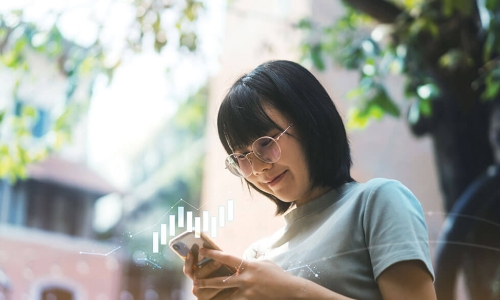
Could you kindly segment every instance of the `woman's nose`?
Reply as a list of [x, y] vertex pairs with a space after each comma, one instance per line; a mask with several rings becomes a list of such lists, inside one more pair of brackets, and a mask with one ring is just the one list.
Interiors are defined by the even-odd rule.
[[265, 170], [270, 169], [272, 165], [272, 163], [267, 163], [263, 161], [256, 157], [254, 153], [252, 152], [253, 153], [249, 153], [249, 158], [252, 168], [252, 173], [255, 175], [257, 175], [261, 173]]

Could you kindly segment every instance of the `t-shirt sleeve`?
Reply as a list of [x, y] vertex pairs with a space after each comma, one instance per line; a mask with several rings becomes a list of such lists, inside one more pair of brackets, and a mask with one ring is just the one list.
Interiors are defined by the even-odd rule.
[[242, 259], [251, 261], [256, 259], [257, 255], [257, 250], [255, 249], [256, 245], [256, 243], [254, 243], [248, 247], [243, 253]]
[[400, 261], [419, 260], [425, 264], [434, 281], [434, 273], [431, 261], [428, 240], [428, 233], [422, 208], [419, 202], [409, 189], [399, 182], [392, 180], [385, 180], [378, 183], [372, 188], [367, 197], [365, 211], [363, 218], [363, 227], [365, 234], [365, 241], [368, 248], [375, 280], [388, 267]]

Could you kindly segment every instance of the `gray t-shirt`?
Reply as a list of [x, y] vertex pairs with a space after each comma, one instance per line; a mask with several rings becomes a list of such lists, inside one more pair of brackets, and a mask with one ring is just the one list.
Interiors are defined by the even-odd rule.
[[407, 260], [422, 260], [434, 280], [434, 275], [429, 250], [427, 229], [421, 205], [412, 193], [398, 181], [378, 178], [364, 183], [351, 182], [332, 190], [318, 198], [294, 209], [284, 216], [286, 220], [286, 226], [271, 236], [253, 244], [245, 251], [244, 258], [249, 260], [266, 259], [273, 261], [290, 274], [308, 279], [342, 295], [357, 299], [382, 299], [376, 280], [383, 271], [394, 263]]

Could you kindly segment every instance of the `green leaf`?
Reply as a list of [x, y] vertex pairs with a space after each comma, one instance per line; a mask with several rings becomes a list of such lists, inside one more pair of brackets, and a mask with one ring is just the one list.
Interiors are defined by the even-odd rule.
[[[498, 51], [498, 44], [499, 42], [496, 35], [497, 35], [497, 30], [493, 29], [495, 28], [490, 28], [487, 33], [486, 42], [485, 40], [483, 56], [484, 61], [489, 61], [492, 57], [492, 53]], [[494, 22], [493, 19], [492, 22]]]
[[321, 71], [325, 70], [325, 64], [322, 57], [322, 53], [321, 46], [320, 44], [315, 44], [311, 49], [310, 56], [311, 54], [311, 59], [316, 69], [320, 70]]
[[498, 80], [494, 80], [492, 75], [491, 74], [487, 76], [486, 77], [486, 86], [485, 90], [481, 96], [482, 100], [489, 100], [495, 98], [498, 94], [500, 90], [500, 83]]
[[496, 9], [499, 3], [499, 0], [486, 0], [485, 2], [485, 6], [488, 10], [492, 11]]
[[4, 144], [0, 146], [0, 155], [1, 153], [0, 157], [7, 156], [9, 155], [9, 149], [7, 145]]
[[454, 8], [454, 1], [457, 1], [455, 0], [443, 0], [442, 3], [442, 7], [444, 16], [449, 17], [453, 14]]
[[368, 124], [368, 118], [365, 113], [363, 115], [359, 109], [355, 107], [351, 107], [348, 112], [348, 117], [347, 128], [350, 129], [361, 129], [365, 128]]
[[384, 113], [384, 110], [378, 105], [374, 103], [376, 102], [370, 102], [367, 107], [367, 116], [370, 118], [374, 119], [379, 120], [383, 117]]
[[312, 29], [312, 23], [310, 19], [308, 18], [302, 18], [296, 25], [297, 28], [302, 29]]
[[19, 53], [22, 52], [28, 43], [29, 42], [26, 36], [24, 35], [23, 35], [15, 41], [14, 46], [13, 48], [15, 52]]
[[36, 108], [35, 108], [31, 106], [25, 105], [22, 107], [21, 116], [21, 117], [25, 117], [36, 118], [38, 114]]
[[1, 110], [0, 113], [0, 124], [1, 124], [6, 114], [6, 110]]
[[12, 160], [10, 156], [7, 155], [5, 156], [0, 157], [0, 178], [2, 178], [6, 176], [9, 172], [11, 168], [12, 162]]
[[461, 49], [456, 48], [450, 50], [444, 54], [439, 58], [439, 64], [442, 68], [450, 70], [455, 70], [461, 67], [465, 67], [470, 66], [474, 63], [471, 57]]
[[374, 103], [379, 106], [382, 110], [390, 115], [395, 117], [399, 117], [400, 115], [400, 110], [398, 106], [391, 100], [385, 89], [381, 88], [380, 88], [378, 93], [376, 95], [373, 100]]
[[420, 33], [425, 31], [430, 33], [433, 37], [438, 37], [439, 35], [439, 29], [435, 22], [428, 18], [417, 18], [411, 25], [409, 29], [409, 32], [410, 36], [415, 37], [419, 35]]
[[18, 164], [14, 170], [14, 173], [17, 178], [16, 177], [16, 181], [18, 179], [24, 180], [28, 178], [28, 174], [27, 169], [25, 164]]
[[455, 7], [461, 14], [465, 16], [469, 16], [472, 14], [473, 2], [474, 1], [468, 0], [455, 0]]
[[349, 99], [353, 99], [361, 97], [364, 93], [365, 92], [363, 88], [360, 86], [357, 87], [349, 91], [346, 96]]
[[195, 33], [193, 32], [189, 32], [185, 33], [181, 33], [180, 38], [180, 45], [183, 46], [187, 47], [190, 51], [195, 51], [197, 47], [197, 37]]
[[20, 59], [19, 54], [14, 51], [9, 51], [2, 55], [0, 56], [1, 60], [2, 63], [6, 66], [10, 68], [15, 68], [19, 65]]
[[419, 112], [428, 117], [431, 116], [432, 112], [431, 100], [427, 99], [419, 99], [418, 102]]

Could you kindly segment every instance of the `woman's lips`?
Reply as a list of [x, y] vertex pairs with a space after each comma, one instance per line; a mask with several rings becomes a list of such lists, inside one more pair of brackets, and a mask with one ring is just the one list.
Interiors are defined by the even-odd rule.
[[278, 176], [270, 182], [266, 183], [271, 187], [274, 186], [280, 182], [283, 178], [285, 175], [287, 171], [284, 171], [283, 173]]

